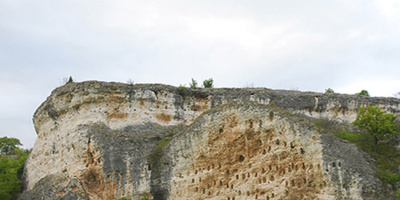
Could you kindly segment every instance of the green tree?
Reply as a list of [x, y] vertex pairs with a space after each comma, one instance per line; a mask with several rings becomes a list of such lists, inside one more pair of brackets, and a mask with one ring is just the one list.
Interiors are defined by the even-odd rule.
[[0, 199], [5, 200], [17, 199], [17, 198], [21, 191], [21, 182], [20, 178], [22, 177], [23, 169], [26, 160], [31, 150], [24, 150], [17, 147], [21, 144], [19, 140], [15, 138], [10, 138], [4, 137], [0, 139], [1, 145], [0, 150], [1, 148], [0, 161]]
[[1, 138], [0, 139], [0, 154], [6, 155], [10, 155], [15, 153], [14, 152], [17, 147], [18, 146], [22, 145], [18, 139], [17, 138], [13, 138], [3, 137]]
[[368, 91], [367, 90], [363, 90], [359, 93], [357, 93], [357, 95], [362, 96], [370, 96]]
[[70, 76], [67, 82], [67, 83], [71, 83], [74, 82], [72, 76]]
[[203, 81], [203, 87], [206, 88], [213, 88], [213, 79], [211, 78], [209, 79], [207, 79]]
[[325, 90], [325, 94], [329, 94], [334, 93], [334, 90], [330, 88], [329, 88]]
[[353, 124], [357, 126], [362, 130], [364, 130], [368, 133], [372, 135], [374, 139], [374, 144], [375, 152], [377, 152], [377, 148], [379, 140], [383, 140], [388, 138], [388, 136], [396, 134], [399, 128], [395, 121], [396, 120], [396, 116], [390, 113], [386, 113], [376, 106], [367, 105], [367, 108], [359, 108], [357, 117]]
[[190, 88], [196, 89], [194, 88], [197, 88], [197, 81], [192, 78], [192, 80], [190, 84], [189, 82]]

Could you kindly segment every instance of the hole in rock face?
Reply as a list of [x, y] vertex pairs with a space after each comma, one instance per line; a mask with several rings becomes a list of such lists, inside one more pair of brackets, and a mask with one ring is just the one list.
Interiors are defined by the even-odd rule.
[[238, 158], [239, 162], [243, 162], [245, 159], [246, 158], [242, 155], [241, 154]]
[[304, 154], [305, 152], [303, 148], [300, 148], [301, 154]]
[[280, 144], [280, 140], [278, 138], [276, 141], [277, 146], [278, 145]]
[[341, 167], [341, 162], [338, 162], [338, 166]]
[[219, 133], [223, 133], [224, 129], [223, 131], [223, 128], [220, 128], [219, 131]]
[[334, 161], [332, 164], [332, 167], [336, 167], [336, 163]]

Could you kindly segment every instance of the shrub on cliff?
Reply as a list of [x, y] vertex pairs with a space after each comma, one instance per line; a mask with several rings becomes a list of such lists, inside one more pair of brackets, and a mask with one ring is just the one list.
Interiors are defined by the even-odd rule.
[[362, 96], [370, 96], [368, 91], [367, 90], [363, 90], [359, 93], [357, 93], [357, 95]]
[[334, 93], [334, 90], [330, 88], [329, 88], [325, 90], [325, 94], [329, 94]]
[[189, 83], [190, 88], [194, 88], [193, 89], [197, 88], [197, 81], [192, 78], [191, 83]]
[[396, 117], [394, 114], [385, 113], [378, 107], [369, 105], [365, 108], [359, 108], [357, 117], [353, 124], [357, 126], [362, 130], [364, 130], [368, 133], [373, 136], [374, 140], [375, 148], [375, 152], [377, 152], [377, 147], [380, 140], [388, 139], [388, 136], [396, 134], [398, 130], [398, 125], [395, 123]]
[[204, 80], [203, 83], [203, 87], [206, 88], [213, 88], [213, 80], [211, 77], [210, 79]]

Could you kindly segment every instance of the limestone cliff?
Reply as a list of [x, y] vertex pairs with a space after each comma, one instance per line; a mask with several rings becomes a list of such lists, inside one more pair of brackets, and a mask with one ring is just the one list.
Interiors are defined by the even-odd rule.
[[375, 177], [374, 161], [354, 145], [341, 141], [330, 134], [318, 132], [309, 120], [323, 118], [349, 124], [355, 119], [358, 107], [372, 104], [396, 114], [400, 114], [400, 100], [392, 98], [372, 98], [361, 96], [291, 91], [280, 91], [261, 88], [247, 89], [188, 89], [156, 84], [134, 85], [90, 81], [79, 83], [70, 83], [54, 90], [44, 103], [35, 112], [33, 120], [38, 137], [25, 168], [27, 190], [20, 199], [118, 199], [124, 197], [135, 199], [226, 199], [230, 200], [253, 199], [391, 199], [390, 188]]

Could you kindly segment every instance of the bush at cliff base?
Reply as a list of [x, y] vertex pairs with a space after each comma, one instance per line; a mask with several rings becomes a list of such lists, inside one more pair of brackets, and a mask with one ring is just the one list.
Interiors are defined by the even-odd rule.
[[0, 199], [5, 200], [9, 200], [17, 198], [21, 191], [21, 181], [20, 179], [22, 175], [25, 161], [29, 155], [30, 151], [21, 149], [16, 147], [12, 155], [8, 155], [0, 154]]

